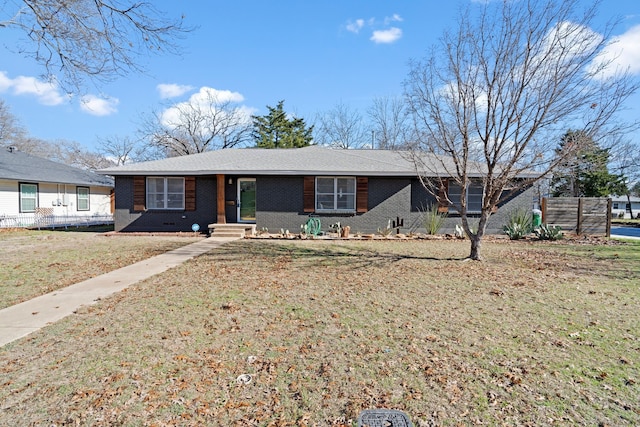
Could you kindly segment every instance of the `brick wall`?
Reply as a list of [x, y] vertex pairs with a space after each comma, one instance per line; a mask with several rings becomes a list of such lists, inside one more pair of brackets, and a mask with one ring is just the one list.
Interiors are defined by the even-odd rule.
[[192, 224], [198, 224], [201, 231], [206, 231], [208, 224], [215, 222], [216, 216], [216, 192], [215, 177], [196, 177], [196, 211], [159, 211], [149, 210], [142, 212], [136, 212], [133, 208], [133, 177], [117, 176], [116, 181], [114, 222], [116, 231], [161, 232], [192, 231]]

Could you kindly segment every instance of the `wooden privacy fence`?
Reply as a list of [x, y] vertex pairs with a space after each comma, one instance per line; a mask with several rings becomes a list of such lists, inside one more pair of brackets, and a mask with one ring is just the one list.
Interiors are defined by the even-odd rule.
[[544, 198], [542, 201], [542, 219], [543, 223], [553, 226], [560, 226], [564, 231], [573, 232], [579, 235], [601, 235], [610, 236], [611, 226], [611, 199], [607, 198], [585, 198], [560, 197], [556, 198]]

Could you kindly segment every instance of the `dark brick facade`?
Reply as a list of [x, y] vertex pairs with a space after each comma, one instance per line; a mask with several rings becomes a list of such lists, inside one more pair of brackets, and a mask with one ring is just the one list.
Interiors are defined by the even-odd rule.
[[140, 212], [134, 211], [133, 194], [133, 177], [127, 176], [116, 176], [114, 222], [116, 231], [133, 232], [161, 232], [192, 231], [192, 224], [199, 224], [201, 231], [206, 231], [208, 224], [215, 222], [216, 214], [216, 182], [215, 177], [196, 177], [196, 207], [195, 211], [177, 210], [147, 210]]
[[[405, 177], [368, 177], [368, 211], [363, 213], [333, 215], [323, 214], [319, 215], [323, 231], [328, 231], [330, 225], [337, 222], [351, 227], [352, 232], [373, 233], [387, 225], [389, 220], [402, 219], [405, 224], [401, 231], [424, 232], [420, 212], [435, 203], [435, 199], [423, 188], [418, 179]], [[196, 176], [196, 211], [153, 211], [135, 212], [133, 208], [133, 177], [119, 176], [116, 179], [115, 210], [114, 218], [116, 231], [191, 231], [192, 224], [197, 223], [203, 231], [207, 231], [207, 225], [216, 222], [217, 216], [216, 176]], [[303, 212], [303, 176], [256, 176], [256, 225], [258, 230], [265, 228], [276, 233], [283, 229], [298, 233], [302, 224], [308, 220], [310, 214]], [[533, 191], [528, 190], [504, 203], [492, 217], [488, 227], [487, 233], [500, 233], [509, 212], [520, 207], [531, 209], [533, 202]], [[225, 216], [228, 223], [237, 222], [236, 199], [237, 177], [225, 176]], [[452, 233], [456, 224], [460, 224], [460, 218], [453, 212], [449, 215], [441, 233]]]

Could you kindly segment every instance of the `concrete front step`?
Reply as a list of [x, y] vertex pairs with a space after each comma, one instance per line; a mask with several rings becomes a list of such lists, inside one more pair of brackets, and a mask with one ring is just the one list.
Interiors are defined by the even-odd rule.
[[210, 234], [215, 237], [235, 237], [242, 238], [247, 235], [254, 235], [256, 231], [256, 224], [222, 224], [216, 223], [214, 224], [209, 224], [208, 227]]
[[231, 238], [244, 238], [247, 234], [243, 232], [223, 232], [215, 230], [211, 235], [212, 237]]

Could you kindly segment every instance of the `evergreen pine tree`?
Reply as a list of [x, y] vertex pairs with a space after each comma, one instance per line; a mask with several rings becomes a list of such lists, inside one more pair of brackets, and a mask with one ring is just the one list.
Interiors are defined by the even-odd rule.
[[610, 150], [601, 148], [593, 138], [580, 131], [570, 130], [563, 135], [559, 147], [555, 150], [558, 154], [568, 149], [575, 151], [575, 155], [570, 157], [553, 175], [551, 182], [552, 193], [553, 197], [605, 197], [612, 194], [627, 194], [623, 176], [610, 173], [608, 169], [608, 165], [610, 158]]
[[295, 117], [291, 119], [287, 118], [287, 114], [284, 110], [284, 100], [278, 102], [277, 107], [267, 106], [269, 113], [263, 116], [252, 116], [254, 129], [252, 134], [256, 143], [256, 147], [263, 148], [299, 148], [311, 145], [313, 126], [307, 127], [304, 119]]

